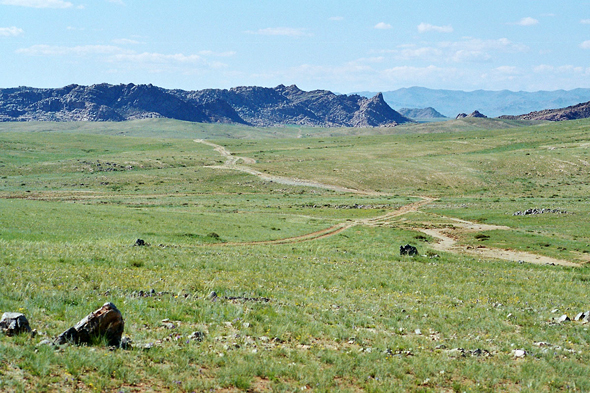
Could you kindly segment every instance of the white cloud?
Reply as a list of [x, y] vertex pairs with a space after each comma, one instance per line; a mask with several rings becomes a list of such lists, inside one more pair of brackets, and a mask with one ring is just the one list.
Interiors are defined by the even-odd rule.
[[545, 65], [540, 65], [533, 68], [534, 73], [549, 74], [561, 74], [571, 76], [571, 75], [582, 76], [590, 76], [590, 67], [586, 67], [570, 65], [557, 66]]
[[443, 48], [449, 48], [455, 50], [482, 51], [496, 50], [504, 52], [524, 52], [530, 49], [526, 45], [514, 43], [507, 39], [503, 38], [492, 40], [485, 40], [467, 37], [463, 40], [454, 42], [442, 42], [438, 45]]
[[580, 45], [581, 48], [584, 49], [590, 49], [590, 40], [589, 40], [582, 42]]
[[20, 35], [24, 33], [24, 30], [13, 26], [13, 27], [0, 28], [0, 37], [15, 36], [16, 36]]
[[220, 52], [216, 52], [209, 50], [204, 50], [199, 52], [198, 53], [198, 54], [204, 56], [223, 57], [230, 57], [236, 55], [235, 51]]
[[142, 44], [142, 42], [138, 42], [140, 41], [129, 39], [123, 38], [121, 39], [116, 39], [112, 40], [113, 43], [119, 45], [133, 45]]
[[123, 49], [115, 46], [105, 45], [90, 45], [69, 47], [63, 46], [39, 45], [35, 45], [28, 48], [18, 49], [16, 52], [20, 54], [35, 56], [59, 56], [70, 55], [83, 56], [101, 54], [112, 54], [124, 52]]
[[25, 7], [38, 8], [68, 8], [73, 7], [73, 3], [61, 0], [0, 0], [0, 4], [7, 5], [21, 6]]
[[494, 71], [500, 74], [509, 75], [514, 75], [519, 73], [518, 68], [513, 66], [501, 66], [496, 68], [492, 71]]
[[327, 20], [334, 21], [340, 21], [344, 20], [344, 17], [340, 16], [335, 16], [331, 17]]
[[296, 37], [309, 36], [310, 34], [306, 32], [306, 29], [300, 28], [278, 27], [276, 28], [270, 28], [260, 29], [254, 32], [248, 31], [247, 33], [253, 34], [275, 36], [285, 36]]
[[431, 32], [431, 31], [435, 32], [446, 33], [452, 33], [454, 30], [452, 26], [451, 25], [443, 26], [437, 26], [425, 23], [420, 23], [417, 28], [420, 33]]
[[388, 54], [392, 56], [397, 60], [402, 60], [409, 61], [413, 60], [426, 61], [433, 63], [443, 63], [447, 62], [464, 63], [483, 63], [493, 61], [493, 56], [494, 52], [503, 52], [507, 53], [526, 52], [530, 48], [521, 44], [516, 44], [505, 38], [494, 40], [484, 40], [472, 38], [465, 38], [464, 40], [458, 41], [445, 41], [431, 44], [431, 45], [419, 47], [415, 45], [401, 45], [396, 49], [383, 50], [372, 52], [380, 54]]
[[172, 72], [189, 73], [200, 72], [205, 69], [217, 69], [227, 67], [224, 63], [208, 60], [201, 55], [214, 56], [231, 56], [234, 52], [220, 52], [204, 51], [199, 54], [191, 54], [187, 55], [181, 53], [169, 54], [145, 52], [141, 53], [112, 45], [96, 45], [74, 46], [70, 47], [64, 46], [35, 45], [28, 48], [23, 48], [15, 51], [19, 54], [33, 56], [56, 56], [80, 58], [113, 64], [131, 70], [144, 69], [150, 72]]
[[580, 21], [580, 23], [585, 24], [590, 24], [590, 19], [584, 19]]
[[392, 25], [382, 22], [380, 22], [373, 27], [376, 29], [380, 29], [384, 30], [388, 29], [392, 29], [393, 27]]
[[127, 5], [121, 0], [107, 0], [108, 2], [124, 6]]
[[524, 26], [532, 26], [540, 23], [539, 22], [538, 20], [531, 17], [524, 17], [518, 22], [514, 23], [515, 25]]

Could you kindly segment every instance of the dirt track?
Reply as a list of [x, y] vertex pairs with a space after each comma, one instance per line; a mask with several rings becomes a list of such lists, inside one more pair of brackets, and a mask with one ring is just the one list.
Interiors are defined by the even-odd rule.
[[[489, 231], [490, 230], [511, 230], [510, 227], [480, 224], [458, 219], [444, 217], [453, 223], [452, 228], [440, 229], [412, 228], [413, 230], [422, 232], [438, 240], [438, 242], [429, 245], [437, 251], [467, 254], [487, 259], [499, 259], [511, 261], [519, 261], [537, 264], [550, 264], [573, 267], [579, 267], [579, 264], [568, 261], [520, 251], [508, 250], [482, 246], [459, 245], [454, 237], [460, 233]], [[322, 230], [300, 236], [275, 240], [238, 243], [221, 243], [217, 245], [255, 245], [288, 244], [321, 239], [336, 235], [350, 228], [358, 225], [377, 226], [386, 224], [392, 219], [416, 211], [436, 199], [421, 195], [422, 200], [403, 206], [396, 210], [377, 217], [343, 222]], [[267, 181], [271, 181], [281, 184], [312, 187], [363, 195], [387, 195], [378, 192], [353, 189], [306, 180], [269, 175], [245, 166], [257, 163], [252, 158], [234, 156], [224, 147], [198, 138], [195, 142], [204, 144], [212, 147], [226, 159], [223, 165], [215, 166], [210, 166], [210, 168], [239, 171], [253, 175]], [[238, 165], [240, 160], [246, 165]]]

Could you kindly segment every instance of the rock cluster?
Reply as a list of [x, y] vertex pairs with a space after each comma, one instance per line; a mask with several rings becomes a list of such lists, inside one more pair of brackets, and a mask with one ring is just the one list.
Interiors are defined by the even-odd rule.
[[[573, 319], [573, 321], [581, 322], [586, 323], [590, 322], [590, 310], [583, 312], [579, 312]], [[567, 314], [564, 314], [559, 317], [553, 318], [552, 321], [558, 323], [571, 322], [572, 320]]]
[[524, 211], [518, 211], [514, 213], [513, 212], [513, 216], [517, 216], [534, 215], [549, 213], [560, 214], [568, 214], [568, 212], [563, 210], [555, 209], [550, 209], [544, 208], [540, 209], [536, 208], [531, 208], [533, 209], [528, 209]]
[[456, 116], [456, 119], [471, 118], [487, 118], [487, 116], [481, 113], [477, 110], [476, 110], [470, 114], [469, 115], [465, 113], [461, 113]]

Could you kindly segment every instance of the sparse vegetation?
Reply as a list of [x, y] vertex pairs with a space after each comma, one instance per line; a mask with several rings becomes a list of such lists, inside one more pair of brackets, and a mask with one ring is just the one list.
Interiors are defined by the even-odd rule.
[[[590, 310], [589, 292], [590, 228], [588, 196], [590, 120], [536, 125], [489, 119], [470, 119], [470, 123], [452, 121], [373, 130], [294, 129], [256, 129], [237, 126], [201, 125], [160, 120], [107, 124], [0, 124], [0, 296], [0, 311], [23, 312], [39, 336], [0, 337], [0, 391], [302, 391], [590, 391], [588, 377], [590, 325], [581, 321], [554, 323], [553, 318]], [[60, 333], [106, 301], [114, 302], [125, 318], [125, 335], [133, 339], [133, 349], [113, 351], [103, 345], [54, 348], [37, 343]], [[517, 250], [576, 263], [579, 267], [537, 265], [435, 250], [438, 240], [421, 230], [453, 230], [459, 246]], [[257, 160], [247, 166], [268, 174], [309, 180], [361, 190], [363, 194], [281, 184], [233, 170], [209, 168], [224, 161], [213, 148], [191, 140], [213, 137], [235, 155]], [[513, 217], [513, 212], [541, 206], [570, 213]], [[480, 231], [457, 227], [466, 222], [509, 228]], [[399, 245], [415, 244], [420, 256], [399, 256]], [[433, 197], [414, 210], [402, 210], [422, 197]], [[150, 245], [133, 247], [138, 237]], [[525, 350], [525, 357], [515, 357], [514, 350]]]

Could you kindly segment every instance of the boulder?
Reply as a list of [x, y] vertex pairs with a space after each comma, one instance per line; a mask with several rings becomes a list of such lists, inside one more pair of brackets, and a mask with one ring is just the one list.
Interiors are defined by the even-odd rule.
[[137, 239], [134, 245], [134, 246], [138, 246], [140, 247], [148, 245], [143, 239]]
[[406, 246], [400, 246], [400, 256], [408, 255], [409, 256], [413, 256], [418, 255], [418, 251], [417, 248], [408, 244], [404, 245]]
[[101, 308], [91, 313], [80, 321], [73, 327], [66, 330], [55, 339], [55, 344], [59, 345], [71, 342], [78, 344], [85, 343], [90, 343], [94, 340], [105, 337], [109, 346], [120, 346], [124, 327], [124, 321], [121, 313], [113, 303], [105, 303]]
[[18, 313], [7, 312], [2, 315], [0, 322], [0, 328], [6, 335], [10, 336], [17, 335], [24, 332], [32, 332], [28, 321], [24, 314]]

